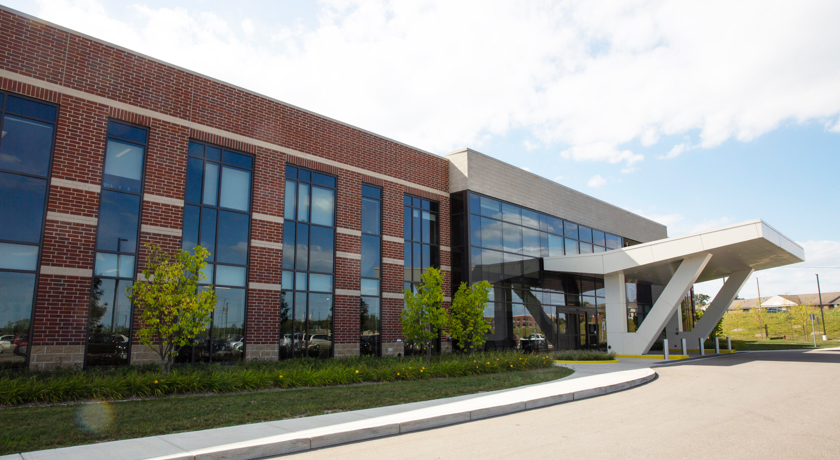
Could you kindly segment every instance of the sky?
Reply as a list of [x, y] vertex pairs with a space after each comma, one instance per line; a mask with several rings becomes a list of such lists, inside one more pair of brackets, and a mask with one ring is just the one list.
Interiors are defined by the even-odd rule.
[[[152, 0], [143, 2], [84, 0], [2, 0], [4, 5], [115, 44], [251, 90], [437, 154], [468, 147], [667, 225], [669, 237], [760, 218], [805, 248], [806, 262], [755, 273], [741, 292], [741, 297], [755, 297], [757, 276], [762, 295], [816, 293], [816, 273], [823, 292], [840, 291], [840, 209], [837, 177], [840, 163], [840, 1], [569, 2], [328, 0], [317, 2], [291, 1]], [[722, 282], [698, 283], [696, 291], [714, 296]]]

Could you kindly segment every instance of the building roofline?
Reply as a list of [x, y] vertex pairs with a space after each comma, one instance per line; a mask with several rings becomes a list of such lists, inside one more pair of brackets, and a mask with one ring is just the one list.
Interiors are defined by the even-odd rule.
[[99, 43], [166, 66], [202, 78], [209, 80], [282, 105], [334, 122], [352, 129], [372, 135], [378, 138], [392, 142], [439, 159], [446, 159], [443, 155], [436, 154], [405, 143], [350, 124], [277, 99], [237, 85], [209, 76], [139, 52], [74, 30], [0, 4], [0, 10], [2, 10], [62, 31], [77, 36]]

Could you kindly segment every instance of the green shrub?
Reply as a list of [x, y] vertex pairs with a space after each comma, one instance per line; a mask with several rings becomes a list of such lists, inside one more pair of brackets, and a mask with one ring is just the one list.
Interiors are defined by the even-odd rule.
[[554, 353], [554, 359], [565, 361], [607, 361], [616, 359], [616, 355], [613, 351], [609, 353], [595, 350], [562, 350]]
[[455, 377], [551, 367], [554, 363], [550, 355], [525, 355], [514, 352], [487, 352], [467, 355], [459, 354], [447, 354], [436, 356], [427, 364], [424, 358], [382, 358], [362, 357], [325, 360], [303, 359], [280, 362], [242, 362], [234, 365], [204, 364], [174, 367], [168, 375], [163, 376], [158, 366], [128, 366], [107, 369], [34, 371], [26, 370], [0, 373], [0, 405], [14, 405], [30, 403], [51, 403], [95, 399], [122, 399], [134, 397], [155, 397], [188, 393], [219, 393], [277, 388], [312, 387], [354, 384], [365, 382], [385, 382]]

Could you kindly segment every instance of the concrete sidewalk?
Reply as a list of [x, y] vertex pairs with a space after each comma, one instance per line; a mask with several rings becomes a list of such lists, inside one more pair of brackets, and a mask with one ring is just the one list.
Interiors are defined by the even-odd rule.
[[455, 424], [557, 404], [615, 392], [641, 385], [655, 379], [656, 373], [650, 368], [648, 360], [632, 360], [637, 362], [623, 364], [594, 364], [574, 366], [577, 371], [572, 376], [551, 382], [492, 392], [355, 411], [151, 437], [56, 449], [4, 456], [0, 460], [40, 460], [44, 459], [81, 460], [100, 460], [182, 459], [187, 460], [234, 459], [251, 459], [290, 453]]

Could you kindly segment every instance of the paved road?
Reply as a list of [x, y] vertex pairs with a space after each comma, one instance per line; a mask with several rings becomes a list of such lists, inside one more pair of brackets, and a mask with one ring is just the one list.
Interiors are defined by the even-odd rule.
[[309, 459], [505, 459], [606, 458], [706, 458], [757, 459], [840, 458], [840, 349], [816, 351], [755, 352], [697, 360], [655, 368], [660, 378], [644, 386], [611, 395], [449, 427], [319, 450], [281, 458], [298, 460]]

